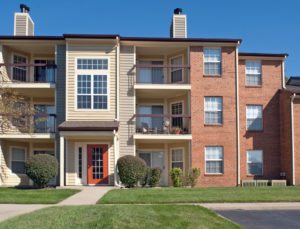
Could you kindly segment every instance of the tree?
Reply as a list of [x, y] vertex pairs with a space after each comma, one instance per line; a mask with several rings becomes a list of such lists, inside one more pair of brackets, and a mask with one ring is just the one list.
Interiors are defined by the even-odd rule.
[[31, 123], [31, 116], [33, 116], [35, 112], [29, 101], [26, 97], [19, 94], [16, 89], [10, 87], [2, 83], [0, 85], [0, 132], [4, 133], [11, 129], [12, 125], [18, 128], [22, 132], [29, 132]]

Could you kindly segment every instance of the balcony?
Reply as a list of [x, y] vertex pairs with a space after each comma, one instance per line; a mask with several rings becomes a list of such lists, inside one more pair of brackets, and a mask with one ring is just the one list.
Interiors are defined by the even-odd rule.
[[54, 135], [56, 131], [56, 115], [54, 114], [35, 114], [34, 116], [28, 117], [25, 116], [21, 118], [19, 117], [9, 117], [9, 122], [11, 122], [7, 125], [3, 125], [2, 129], [2, 133], [0, 138], [32, 138], [43, 139], [54, 138]]
[[[3, 86], [17, 89], [20, 93], [26, 96], [30, 96], [35, 97], [33, 96], [44, 97], [54, 97], [54, 92], [56, 77], [56, 70], [57, 66], [54, 64], [48, 65], [50, 64], [0, 64], [0, 68], [3, 73], [1, 79], [1, 83]], [[4, 67], [6, 71], [3, 71]], [[30, 90], [34, 88], [36, 90]]]
[[134, 66], [137, 70], [136, 81], [135, 79], [134, 88], [137, 90], [143, 90], [147, 90], [151, 95], [160, 94], [166, 94], [166, 96], [172, 96], [172, 92], [174, 95], [174, 91], [183, 90], [191, 90], [190, 80], [190, 76], [189, 72], [190, 66], [188, 65], [170, 65], [156, 64], [153, 62], [155, 64], [138, 64]]
[[191, 139], [191, 115], [176, 115], [154, 114], [137, 114], [133, 116], [132, 121], [134, 118], [136, 122], [136, 126], [134, 138], [137, 139], [178, 139], [187, 140]]

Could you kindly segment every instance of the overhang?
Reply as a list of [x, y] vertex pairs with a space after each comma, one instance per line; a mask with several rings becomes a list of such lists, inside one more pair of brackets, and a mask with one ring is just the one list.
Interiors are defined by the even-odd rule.
[[118, 130], [119, 124], [119, 122], [115, 121], [66, 121], [64, 122], [58, 126], [58, 130], [61, 131], [111, 131]]

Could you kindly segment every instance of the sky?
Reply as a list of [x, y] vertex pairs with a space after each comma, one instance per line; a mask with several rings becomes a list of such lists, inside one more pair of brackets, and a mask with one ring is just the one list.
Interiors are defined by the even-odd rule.
[[126, 36], [168, 37], [172, 14], [175, 8], [182, 8], [187, 17], [188, 23], [188, 37], [207, 38], [239, 38], [243, 40], [239, 51], [246, 52], [289, 53], [286, 63], [286, 76], [300, 76], [300, 12], [300, 0], [198, 0], [21, 0], [0, 0], [0, 35], [13, 35], [13, 13], [18, 12], [20, 3], [27, 4], [31, 9], [30, 13], [35, 23], [35, 35], [61, 35], [65, 33], [102, 34], [118, 34]]

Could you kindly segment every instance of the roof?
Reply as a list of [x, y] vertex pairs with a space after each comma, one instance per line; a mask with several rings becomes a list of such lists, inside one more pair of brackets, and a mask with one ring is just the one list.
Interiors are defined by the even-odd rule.
[[58, 130], [61, 131], [109, 131], [118, 130], [119, 124], [119, 122], [115, 121], [66, 121], [64, 122], [58, 126]]
[[237, 39], [215, 38], [179, 38], [157, 37], [124, 37], [117, 34], [64, 34], [61, 36], [0, 36], [0, 40], [62, 40], [70, 38], [77, 39], [114, 39], [119, 38], [120, 40], [127, 41], [147, 41], [168, 42], [210, 42], [217, 43], [215, 42], [230, 43], [241, 43], [243, 39]]
[[288, 56], [288, 54], [286, 53], [253, 53], [245, 52], [241, 52], [240, 51], [239, 56], [251, 56], [266, 57], [283, 57], [283, 58]]
[[300, 93], [300, 76], [293, 76], [295, 77], [290, 77], [286, 84], [286, 89], [291, 92], [299, 94], [297, 93]]

